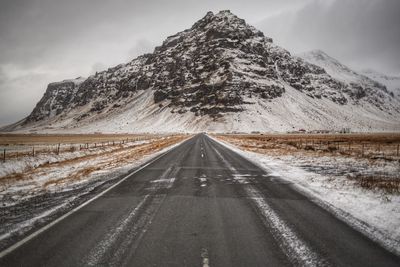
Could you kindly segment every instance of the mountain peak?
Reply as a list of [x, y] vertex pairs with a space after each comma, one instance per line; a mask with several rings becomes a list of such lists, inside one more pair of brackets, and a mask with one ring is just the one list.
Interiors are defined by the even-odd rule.
[[229, 10], [222, 10], [215, 14], [210, 11], [201, 19], [194, 24], [190, 30], [195, 31], [206, 32], [210, 32], [210, 33], [215, 31], [228, 33], [239, 32], [246, 32], [248, 37], [253, 36], [259, 36], [264, 37], [263, 33], [252, 26], [247, 24], [245, 20], [240, 18], [234, 14]]
[[[303, 99], [304, 107], [297, 111], [308, 118], [307, 103], [315, 102], [316, 106], [320, 106], [319, 102], [329, 103], [333, 107], [348, 105], [368, 104], [379, 110], [392, 109], [394, 114], [400, 113], [395, 107], [397, 102], [386, 101], [390, 97], [374, 83], [351, 83], [337, 79], [315, 64], [310, 64], [297, 57], [293, 57], [288, 51], [276, 45], [261, 32], [228, 10], [224, 10], [217, 13], [209, 12], [190, 28], [169, 37], [152, 53], [141, 56], [125, 64], [121, 64], [91, 76], [85, 80], [79, 78], [76, 82], [66, 81], [50, 85], [44, 96], [30, 116], [25, 120], [26, 124], [39, 122], [47, 126], [51, 120], [56, 125], [73, 125], [77, 127], [103, 120], [108, 125], [105, 119], [123, 113], [127, 116], [121, 119], [120, 130], [132, 127], [129, 123], [131, 119], [135, 118], [133, 125], [140, 126], [140, 119], [144, 124], [153, 125], [155, 120], [163, 121], [167, 118], [172, 118], [180, 125], [215, 122], [221, 123], [229, 118], [245, 116], [245, 122], [253, 128], [254, 119], [261, 119], [263, 127], [269, 127], [269, 121], [263, 121], [262, 113], [274, 121], [276, 116], [286, 119], [284, 106], [293, 107], [292, 100]], [[315, 50], [313, 54], [349, 75], [353, 74], [320, 50]], [[319, 125], [321, 118], [317, 116], [315, 124]], [[319, 111], [315, 114], [325, 114], [325, 111]]]

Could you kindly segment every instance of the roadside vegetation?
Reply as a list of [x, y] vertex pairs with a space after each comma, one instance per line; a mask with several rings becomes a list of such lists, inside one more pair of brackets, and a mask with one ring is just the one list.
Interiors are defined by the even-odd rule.
[[[400, 193], [400, 134], [396, 133], [381, 134], [289, 134], [251, 135], [235, 134], [215, 135], [217, 138], [230, 143], [244, 150], [258, 153], [281, 159], [286, 157], [290, 157], [291, 163], [299, 166], [309, 171], [315, 171], [319, 173], [334, 176], [344, 176], [356, 185], [368, 190], [375, 190], [390, 194]], [[329, 164], [329, 159], [331, 159], [332, 164]], [[331, 170], [333, 165], [336, 170]]]

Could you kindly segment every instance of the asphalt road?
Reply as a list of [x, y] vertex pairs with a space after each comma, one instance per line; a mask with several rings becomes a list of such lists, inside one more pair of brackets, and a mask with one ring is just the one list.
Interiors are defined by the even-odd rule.
[[332, 215], [292, 188], [291, 184], [274, 177], [224, 146], [201, 134], [194, 137], [173, 149], [93, 201], [15, 249], [0, 259], [0, 266], [212, 266], [400, 266], [400, 259]]

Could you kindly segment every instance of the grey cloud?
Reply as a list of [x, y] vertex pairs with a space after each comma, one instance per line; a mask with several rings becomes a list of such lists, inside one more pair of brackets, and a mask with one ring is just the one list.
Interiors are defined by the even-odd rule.
[[400, 17], [397, 13], [400, 9], [400, 0], [374, 0], [342, 1], [338, 0], [330, 1], [319, 1], [315, 0], [297, 10], [271, 17], [258, 24], [266, 34], [272, 35], [278, 43], [292, 51], [299, 52], [316, 48], [320, 48], [340, 60], [356, 68], [371, 67], [382, 71], [400, 74]]
[[[251, 24], [263, 21], [256, 25], [268, 35], [272, 35], [276, 42], [295, 52], [315, 48], [320, 48], [348, 63], [380, 68], [399, 69], [399, 17], [396, 13], [399, 9], [398, 0], [371, 0], [351, 1], [327, 0], [323, 1], [307, 0], [203, 0], [148, 0], [144, 1], [134, 0], [11, 0], [2, 2], [0, 12], [0, 68], [7, 69], [0, 76], [0, 124], [8, 123], [20, 119], [31, 110], [45, 90], [48, 83], [59, 80], [81, 76], [87, 76], [95, 72], [127, 61], [145, 52], [150, 52], [168, 36], [188, 28], [210, 10], [215, 12], [227, 8]], [[14, 70], [7, 70], [11, 65]]]
[[129, 59], [135, 58], [143, 54], [152, 52], [154, 49], [155, 45], [148, 40], [146, 39], [140, 39], [138, 40], [137, 40], [134, 46], [129, 49], [128, 53]]

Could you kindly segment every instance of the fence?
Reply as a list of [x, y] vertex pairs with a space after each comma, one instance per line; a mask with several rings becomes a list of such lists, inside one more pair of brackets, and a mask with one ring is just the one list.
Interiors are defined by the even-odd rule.
[[294, 146], [299, 149], [312, 150], [316, 151], [337, 152], [343, 154], [364, 156], [368, 157], [377, 158], [386, 158], [386, 159], [398, 157], [400, 156], [400, 144], [392, 143], [359, 142], [343, 141], [333, 141], [311, 140], [304, 140], [300, 139], [298, 140], [294, 140], [283, 142], [287, 144]]
[[141, 136], [139, 137], [122, 139], [105, 141], [70, 143], [44, 144], [24, 145], [14, 145], [0, 146], [1, 156], [1, 162], [5, 162], [11, 159], [16, 159], [24, 157], [34, 157], [40, 154], [51, 154], [58, 155], [61, 153], [73, 152], [78, 151], [99, 149], [112, 146], [120, 146], [129, 144], [135, 142], [139, 141], [148, 140], [157, 137], [155, 136]]
[[332, 136], [322, 136], [324, 135], [314, 136], [310, 135], [301, 137], [286, 136], [282, 135], [277, 136], [247, 135], [221, 135], [222, 137], [244, 141], [247, 147], [252, 146], [258, 149], [285, 149], [289, 147], [294, 147], [298, 149], [319, 152], [338, 153], [338, 154], [369, 158], [373, 159], [400, 160], [400, 142], [398, 136], [392, 137], [387, 135], [379, 136], [380, 135], [372, 136], [369, 135], [347, 136], [336, 135]]

